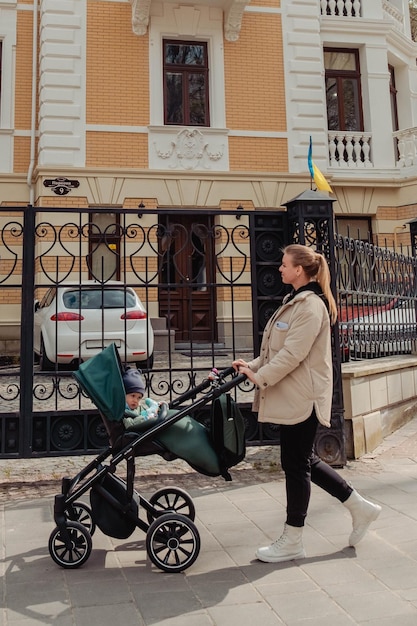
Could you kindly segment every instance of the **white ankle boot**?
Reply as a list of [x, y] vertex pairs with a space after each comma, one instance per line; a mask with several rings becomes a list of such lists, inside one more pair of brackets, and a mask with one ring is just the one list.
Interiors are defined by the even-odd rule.
[[299, 558], [303, 558], [306, 556], [302, 541], [302, 537], [303, 527], [296, 527], [285, 524], [283, 533], [280, 538], [269, 546], [259, 548], [256, 553], [256, 557], [261, 561], [274, 563], [287, 561]]
[[361, 496], [358, 492], [354, 490], [349, 497], [343, 504], [350, 512], [352, 516], [353, 529], [349, 539], [349, 545], [354, 546], [362, 539], [371, 523], [376, 519], [381, 511], [381, 507], [368, 501]]

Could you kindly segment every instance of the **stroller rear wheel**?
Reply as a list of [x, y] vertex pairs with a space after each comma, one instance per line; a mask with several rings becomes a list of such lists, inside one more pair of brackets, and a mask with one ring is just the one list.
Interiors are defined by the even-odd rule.
[[148, 555], [152, 562], [160, 569], [166, 572], [174, 573], [183, 571], [192, 565], [198, 557], [201, 543], [198, 531], [194, 523], [188, 517], [172, 513], [167, 513], [154, 520], [147, 531], [146, 540], [146, 547]]
[[[195, 517], [195, 508], [191, 496], [184, 490], [180, 488], [172, 487], [170, 488], [163, 488], [154, 493], [149, 500], [150, 504], [160, 513], [169, 512], [174, 512], [185, 516], [194, 521]], [[156, 518], [150, 511], [147, 512], [148, 522], [151, 523]]]
[[93, 519], [92, 511], [90, 507], [82, 502], [75, 502], [67, 508], [67, 519], [78, 522], [84, 526], [88, 531], [91, 537], [93, 535], [96, 529], [96, 525]]
[[48, 545], [51, 558], [60, 566], [67, 569], [73, 569], [77, 568], [86, 562], [91, 554], [92, 546], [92, 542], [90, 534], [86, 528], [81, 523], [74, 521], [67, 521], [64, 528], [56, 527], [50, 536]]

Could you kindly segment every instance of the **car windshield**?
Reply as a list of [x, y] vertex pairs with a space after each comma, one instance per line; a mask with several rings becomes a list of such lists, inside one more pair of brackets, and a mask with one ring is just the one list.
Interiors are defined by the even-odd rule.
[[64, 292], [63, 297], [64, 306], [69, 309], [80, 309], [123, 308], [131, 308], [136, 306], [136, 301], [134, 296], [131, 292], [120, 289], [109, 289], [75, 289]]

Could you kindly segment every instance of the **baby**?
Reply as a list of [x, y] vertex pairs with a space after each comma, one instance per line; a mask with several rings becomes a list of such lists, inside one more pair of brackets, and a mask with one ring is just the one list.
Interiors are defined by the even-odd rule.
[[150, 398], [143, 398], [145, 391], [145, 385], [139, 370], [135, 369], [127, 369], [123, 375], [123, 382], [126, 394], [126, 401], [125, 416], [123, 420], [124, 427], [130, 430], [148, 426], [149, 428], [152, 421], [165, 419], [168, 411], [168, 406], [166, 402], [159, 403]]

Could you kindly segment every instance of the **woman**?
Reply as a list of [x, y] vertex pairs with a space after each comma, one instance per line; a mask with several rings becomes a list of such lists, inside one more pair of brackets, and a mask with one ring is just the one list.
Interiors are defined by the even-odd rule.
[[341, 501], [352, 514], [353, 529], [349, 539], [349, 545], [356, 545], [363, 537], [370, 524], [380, 513], [381, 507], [362, 498], [335, 470], [320, 459], [314, 452], [314, 442], [318, 424], [330, 427], [332, 396], [332, 364], [330, 324], [337, 320], [337, 307], [330, 288], [330, 273], [325, 258], [311, 248], [297, 244], [285, 247], [280, 271], [283, 283], [291, 285], [293, 289], [284, 299], [282, 306], [273, 314], [265, 329], [259, 357], [249, 362], [240, 359], [233, 362], [234, 367], [256, 385], [253, 410], [258, 412], [258, 421], [280, 424], [281, 463], [285, 474], [287, 501], [287, 515], [282, 536], [270, 546], [259, 548], [256, 553], [257, 559], [267, 562], [279, 562], [305, 557], [302, 535], [310, 497], [311, 481]]

